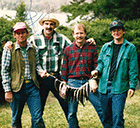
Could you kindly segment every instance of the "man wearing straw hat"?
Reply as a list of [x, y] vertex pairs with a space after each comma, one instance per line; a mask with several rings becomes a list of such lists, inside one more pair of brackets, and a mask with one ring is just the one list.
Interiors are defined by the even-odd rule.
[[[40, 62], [42, 66], [42, 68], [52, 75], [59, 79], [60, 79], [60, 72], [61, 64], [63, 56], [64, 50], [67, 46], [71, 44], [71, 42], [67, 37], [62, 34], [56, 32], [55, 29], [56, 28], [59, 26], [59, 21], [55, 18], [51, 17], [43, 17], [39, 22], [39, 23], [43, 28], [41, 32], [42, 33], [36, 34], [30, 37], [30, 42], [32, 43], [39, 48]], [[43, 113], [44, 108], [46, 101], [46, 100], [50, 91], [52, 92], [59, 102], [65, 114], [66, 118], [67, 118], [68, 113], [68, 109], [66, 101], [59, 96], [59, 93], [58, 88], [60, 83], [54, 81], [56, 80], [52, 77], [50, 76], [44, 79], [40, 79], [40, 90], [42, 106], [42, 115]], [[91, 44], [94, 44], [94, 40], [89, 40], [93, 43]]]
[[[68, 46], [71, 42], [67, 37], [62, 34], [57, 33], [54, 29], [58, 27], [59, 26], [59, 22], [57, 19], [48, 17], [43, 17], [39, 22], [39, 23], [43, 28], [41, 32], [37, 34], [35, 34], [29, 38], [29, 41], [33, 44], [39, 48], [40, 63], [41, 63], [43, 69], [47, 71], [50, 74], [58, 78], [59, 80], [60, 76], [60, 69], [63, 52], [66, 46]], [[39, 77], [40, 85], [41, 102], [42, 106], [42, 115], [43, 113], [46, 101], [47, 98], [50, 91], [53, 93], [53, 94], [58, 100], [64, 112], [66, 117], [68, 112], [67, 105], [66, 101], [59, 96], [59, 93], [57, 89], [55, 88], [59, 86], [59, 82], [55, 82], [55, 80], [53, 77], [49, 76], [43, 79]]]
[[[68, 108], [67, 103], [64, 99], [59, 96], [59, 92], [57, 88], [58, 88], [60, 83], [57, 80], [57, 83], [55, 78], [61, 79], [60, 78], [60, 72], [61, 64], [63, 56], [64, 50], [67, 46], [71, 44], [71, 42], [67, 37], [62, 34], [56, 32], [55, 29], [56, 28], [59, 26], [59, 22], [56, 18], [50, 17], [43, 17], [39, 22], [39, 24], [43, 27], [42, 31], [38, 33], [31, 36], [28, 41], [35, 45], [35, 46], [39, 48], [39, 51], [40, 63], [43, 69], [47, 71], [47, 73], [51, 74], [52, 75], [56, 78], [49, 76], [43, 79], [39, 77], [40, 87], [41, 102], [42, 108], [42, 116], [43, 114], [44, 109], [46, 101], [46, 100], [50, 91], [52, 92], [59, 102], [63, 110], [66, 117], [67, 119], [68, 112]], [[93, 39], [89, 39], [90, 44], [95, 44], [95, 43]], [[4, 46], [6, 46], [10, 48], [10, 46], [6, 45]]]

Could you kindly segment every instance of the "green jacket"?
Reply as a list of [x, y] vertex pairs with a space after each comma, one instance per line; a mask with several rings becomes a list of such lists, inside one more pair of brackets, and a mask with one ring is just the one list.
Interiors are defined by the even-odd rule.
[[[131, 43], [124, 39], [124, 41], [122, 45], [119, 53], [118, 56], [116, 68], [116, 72], [113, 79], [112, 85], [111, 92], [115, 94], [122, 93], [126, 91], [130, 88], [131, 88], [135, 89], [138, 81], [138, 69], [137, 52], [135, 46]], [[98, 70], [101, 75], [99, 82], [99, 92], [104, 93], [104, 95], [107, 91], [107, 86], [109, 75], [110, 68], [112, 55], [113, 55], [113, 44], [114, 40], [108, 43], [104, 44], [101, 50], [100, 54], [98, 58], [98, 65], [96, 69], [97, 70]]]
[[[11, 51], [11, 87], [14, 92], [18, 92], [21, 88], [24, 81], [24, 76], [25, 62], [21, 52], [20, 53], [20, 49], [15, 50], [15, 45], [13, 45], [13, 47]], [[31, 47], [28, 51], [28, 58], [30, 70], [31, 76], [33, 81], [38, 88], [39, 88], [39, 84], [36, 77], [36, 72], [35, 67], [36, 69], [36, 62], [35, 64], [36, 60], [35, 59], [36, 53], [34, 45], [32, 49]]]

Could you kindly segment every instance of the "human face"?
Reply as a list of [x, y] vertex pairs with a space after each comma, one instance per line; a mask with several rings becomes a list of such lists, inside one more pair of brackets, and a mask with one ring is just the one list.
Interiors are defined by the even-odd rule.
[[117, 27], [111, 30], [111, 34], [115, 40], [121, 40], [123, 37], [125, 33], [125, 31], [121, 28]]
[[73, 34], [74, 39], [75, 37], [76, 43], [80, 44], [84, 44], [85, 42], [86, 32], [85, 34], [84, 28], [80, 27], [82, 28], [79, 28], [75, 27]]
[[27, 38], [29, 34], [25, 29], [21, 29], [17, 30], [14, 34], [14, 37], [18, 43], [22, 44], [26, 42], [27, 42]]
[[56, 26], [54, 22], [52, 21], [44, 21], [43, 26], [44, 31], [44, 35], [49, 37], [52, 36], [54, 30]]

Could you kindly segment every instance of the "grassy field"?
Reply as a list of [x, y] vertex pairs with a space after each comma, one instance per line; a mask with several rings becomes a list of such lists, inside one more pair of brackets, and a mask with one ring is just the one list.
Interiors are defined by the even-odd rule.
[[[60, 107], [59, 104], [55, 98], [50, 94], [47, 100], [43, 117], [45, 122], [46, 128], [67, 128], [68, 126], [67, 122], [64, 116], [63, 112]], [[135, 96], [132, 98], [127, 98], [124, 114], [125, 122], [125, 128], [140, 128], [140, 90], [136, 90]], [[79, 124], [81, 128], [102, 128], [102, 126], [96, 113], [93, 107], [90, 103], [91, 102], [86, 102], [85, 107], [83, 107], [80, 103], [78, 110], [78, 114]], [[0, 105], [0, 128], [11, 128], [11, 110], [8, 103]], [[29, 111], [27, 105], [26, 105], [23, 112], [22, 119], [23, 128], [30, 128], [31, 122], [30, 124], [30, 119], [31, 119]]]

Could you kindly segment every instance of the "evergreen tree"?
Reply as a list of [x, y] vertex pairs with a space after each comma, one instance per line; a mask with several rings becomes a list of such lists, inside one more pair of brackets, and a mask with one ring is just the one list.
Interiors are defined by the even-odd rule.
[[16, 12], [16, 18], [20, 19], [18, 20], [24, 22], [26, 20], [26, 16], [25, 11], [26, 11], [25, 6], [25, 4], [22, 0], [20, 4], [18, 4], [20, 5], [15, 8]]
[[126, 20], [131, 20], [135, 19], [140, 18], [140, 0], [92, 0], [92, 2], [90, 3], [85, 2], [85, 0], [73, 0], [70, 4], [65, 6], [66, 5], [61, 6], [61, 11], [63, 12], [70, 13], [73, 15], [69, 15], [68, 18], [68, 22], [74, 19], [78, 16], [80, 15], [81, 17], [88, 14], [92, 12], [93, 13], [95, 17], [102, 18], [113, 18], [115, 17], [121, 20], [128, 21]]
[[[7, 14], [7, 18], [0, 17], [0, 63], [1, 61], [1, 59], [3, 47], [6, 42], [9, 41], [15, 42], [15, 40], [13, 36], [13, 27], [15, 23], [19, 21], [23, 21], [24, 22], [26, 18], [25, 9], [25, 5], [23, 1], [22, 1], [18, 7], [16, 7], [16, 15], [15, 19], [13, 19], [9, 16]], [[1, 104], [4, 100], [4, 91], [2, 87], [2, 82], [1, 75], [0, 76], [0, 102]], [[1, 68], [1, 64], [0, 65], [0, 70]], [[0, 73], [1, 74], [1, 70]]]

